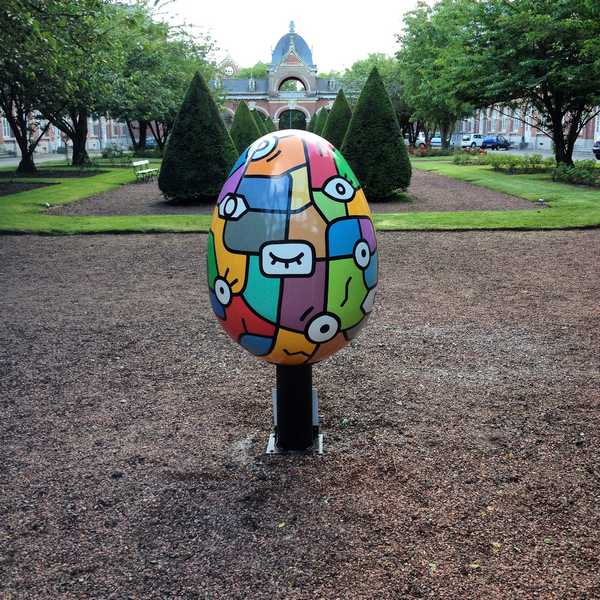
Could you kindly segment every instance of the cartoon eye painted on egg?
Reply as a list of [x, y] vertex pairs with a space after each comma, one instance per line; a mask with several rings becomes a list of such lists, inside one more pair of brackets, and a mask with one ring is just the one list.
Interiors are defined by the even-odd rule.
[[361, 240], [355, 245], [354, 252], [354, 259], [356, 263], [361, 269], [365, 269], [368, 265], [370, 261], [371, 255], [369, 247], [366, 241]]
[[312, 319], [306, 331], [307, 338], [314, 343], [320, 343], [328, 341], [336, 335], [339, 329], [339, 321], [334, 315], [325, 313], [317, 316]]
[[355, 194], [355, 191], [349, 181], [341, 177], [335, 177], [328, 180], [323, 189], [324, 193], [331, 198], [338, 201], [347, 202], [351, 201]]
[[251, 153], [251, 160], [255, 161], [263, 158], [268, 155], [274, 150], [277, 145], [278, 141], [276, 137], [272, 136], [272, 137], [260, 139], [258, 143]]
[[309, 276], [313, 273], [315, 263], [313, 246], [305, 242], [276, 242], [262, 245], [260, 252], [261, 260], [261, 270], [264, 275], [272, 277], [279, 277], [283, 276], [288, 277], [300, 276], [305, 277]]
[[235, 220], [241, 217], [248, 209], [246, 202], [243, 196], [234, 194], [228, 194], [224, 199], [219, 206], [219, 215], [224, 218], [230, 220]]
[[221, 278], [217, 278], [215, 281], [215, 285], [214, 289], [217, 299], [223, 306], [227, 306], [230, 304], [232, 295], [230, 286], [225, 280]]

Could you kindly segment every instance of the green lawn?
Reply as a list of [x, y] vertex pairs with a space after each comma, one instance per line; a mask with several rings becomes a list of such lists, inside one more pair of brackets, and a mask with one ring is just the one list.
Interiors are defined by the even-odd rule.
[[[549, 229], [600, 226], [600, 191], [588, 188], [552, 182], [548, 175], [508, 175], [496, 172], [487, 167], [453, 165], [445, 156], [434, 159], [413, 159], [414, 168], [423, 169], [531, 200], [544, 198], [551, 208], [523, 211], [480, 211], [376, 214], [374, 219], [379, 230], [458, 230], [481, 229]], [[90, 177], [53, 179], [44, 176], [44, 169], [67, 168], [44, 164], [37, 177], [13, 180], [30, 182], [41, 181], [59, 183], [57, 185], [0, 197], [0, 233], [29, 233], [61, 235], [91, 233], [206, 232], [210, 223], [210, 217], [206, 215], [91, 216], [62, 216], [44, 213], [47, 204], [56, 205], [69, 203], [134, 181], [133, 170], [125, 168], [110, 168], [107, 172]]]

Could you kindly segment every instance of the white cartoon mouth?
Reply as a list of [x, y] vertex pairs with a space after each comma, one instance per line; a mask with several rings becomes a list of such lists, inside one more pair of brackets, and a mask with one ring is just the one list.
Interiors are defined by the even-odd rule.
[[308, 276], [312, 274], [314, 270], [314, 251], [312, 246], [305, 242], [276, 242], [263, 245], [261, 249], [261, 269], [264, 275], [277, 277]]

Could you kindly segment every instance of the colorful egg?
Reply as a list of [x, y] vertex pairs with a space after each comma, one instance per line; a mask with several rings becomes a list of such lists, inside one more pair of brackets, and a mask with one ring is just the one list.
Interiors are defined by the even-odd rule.
[[217, 201], [208, 238], [208, 282], [212, 307], [223, 327], [232, 338], [255, 356], [275, 364], [294, 365], [319, 362], [346, 345], [362, 327], [373, 306], [378, 274], [377, 244], [368, 204], [359, 182], [340, 152], [324, 139], [306, 131], [282, 130], [261, 137], [244, 152], [233, 167]]

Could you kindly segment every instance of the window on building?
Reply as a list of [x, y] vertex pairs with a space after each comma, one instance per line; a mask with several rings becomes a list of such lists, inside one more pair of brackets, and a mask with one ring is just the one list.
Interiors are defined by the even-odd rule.
[[100, 137], [100, 124], [99, 120], [94, 120], [93, 123], [93, 135], [97, 137]]
[[506, 132], [508, 128], [508, 117], [506, 113], [505, 115], [505, 108], [501, 116], [501, 130], [502, 132]]
[[596, 132], [599, 136], [600, 134], [600, 115], [599, 113], [596, 117]]
[[11, 128], [9, 123], [7, 119], [2, 117], [3, 136], [6, 140], [6, 138], [11, 138], [13, 137]]
[[513, 133], [517, 133], [521, 123], [520, 122], [520, 112], [518, 109], [512, 112], [512, 131]]

